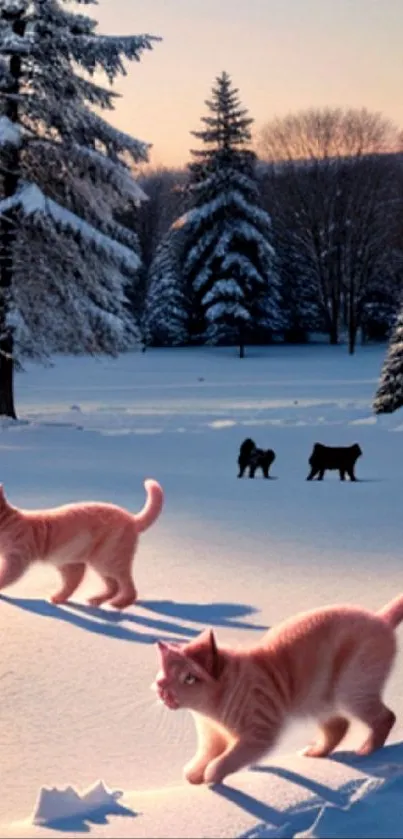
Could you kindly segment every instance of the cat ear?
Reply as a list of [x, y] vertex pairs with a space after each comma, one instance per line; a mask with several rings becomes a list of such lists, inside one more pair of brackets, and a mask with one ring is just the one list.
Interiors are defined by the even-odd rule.
[[193, 641], [188, 644], [184, 650], [186, 657], [193, 661], [211, 678], [218, 679], [222, 669], [222, 663], [213, 631], [210, 629], [204, 631]]
[[160, 641], [157, 641], [157, 646], [162, 663], [168, 662], [166, 661], [170, 660], [174, 657], [177, 657], [179, 653], [179, 648], [175, 645]]

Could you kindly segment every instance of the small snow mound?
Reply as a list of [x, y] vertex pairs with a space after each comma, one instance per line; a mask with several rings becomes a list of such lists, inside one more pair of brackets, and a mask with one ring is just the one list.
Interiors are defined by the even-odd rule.
[[224, 419], [220, 420], [215, 420], [209, 423], [208, 422], [208, 426], [214, 429], [219, 429], [232, 427], [236, 425], [236, 422], [233, 420], [227, 419]]
[[364, 417], [353, 420], [350, 421], [349, 425], [355, 425], [353, 426], [364, 425], [376, 425], [377, 423], [377, 418], [373, 416], [367, 416], [369, 417]]
[[120, 791], [109, 791], [100, 780], [81, 795], [70, 785], [64, 789], [41, 787], [32, 818], [32, 824], [41, 825], [78, 816], [82, 817], [103, 809], [115, 808], [117, 802], [124, 793]]

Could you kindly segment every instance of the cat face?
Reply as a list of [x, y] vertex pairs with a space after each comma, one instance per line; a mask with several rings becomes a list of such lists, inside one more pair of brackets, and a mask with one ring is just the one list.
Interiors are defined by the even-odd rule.
[[157, 674], [154, 686], [159, 697], [166, 706], [171, 709], [186, 708], [198, 711], [206, 711], [211, 698], [215, 691], [220, 671], [220, 658], [212, 630], [204, 632], [193, 641], [188, 644], [180, 645], [157, 642], [161, 666]]

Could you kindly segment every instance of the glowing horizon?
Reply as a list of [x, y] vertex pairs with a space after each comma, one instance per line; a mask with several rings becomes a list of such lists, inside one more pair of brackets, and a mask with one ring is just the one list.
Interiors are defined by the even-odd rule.
[[200, 127], [200, 117], [206, 113], [205, 100], [209, 98], [214, 78], [226, 69], [239, 91], [242, 104], [254, 119], [255, 133], [271, 118], [310, 107], [361, 107], [380, 112], [399, 127], [403, 128], [403, 53], [401, 47], [401, 33], [403, 29], [403, 0], [336, 0], [288, 0], [164, 0], [99, 0], [99, 5], [88, 10], [99, 22], [98, 31], [107, 34], [152, 34], [163, 38], [151, 51], [143, 53], [140, 62], [129, 64], [127, 77], [118, 79], [116, 88], [122, 97], [107, 118], [119, 128], [153, 145], [150, 155], [151, 165], [182, 166], [189, 161], [189, 149], [198, 145], [190, 132]]

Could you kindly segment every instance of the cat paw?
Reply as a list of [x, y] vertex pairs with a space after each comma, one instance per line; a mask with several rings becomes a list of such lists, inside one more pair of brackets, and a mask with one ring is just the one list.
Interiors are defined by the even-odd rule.
[[204, 772], [204, 782], [207, 784], [220, 784], [223, 780], [226, 774], [220, 760], [212, 760], [207, 766]]
[[320, 744], [315, 744], [306, 746], [305, 748], [301, 749], [298, 753], [300, 756], [305, 757], [318, 758], [327, 756], [330, 753]]
[[118, 610], [122, 610], [131, 606], [136, 602], [137, 598], [137, 592], [134, 593], [127, 596], [114, 597], [110, 602], [110, 606]]
[[359, 756], [369, 756], [376, 748], [374, 744], [371, 735], [364, 743], [361, 747], [356, 750], [356, 754]]
[[68, 598], [63, 595], [55, 594], [51, 596], [50, 595], [49, 602], [55, 605], [60, 605], [66, 602]]
[[98, 596], [95, 596], [87, 598], [87, 602], [89, 606], [96, 607], [100, 607], [108, 598], [106, 597]]
[[195, 785], [202, 784], [204, 780], [204, 773], [205, 767], [200, 765], [196, 763], [190, 762], [184, 768], [184, 776], [188, 782]]

